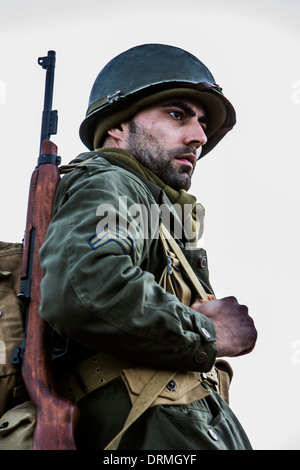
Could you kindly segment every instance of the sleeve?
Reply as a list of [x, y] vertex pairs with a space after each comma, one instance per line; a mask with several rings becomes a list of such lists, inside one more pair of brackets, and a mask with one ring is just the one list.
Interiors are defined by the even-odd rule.
[[[134, 239], [122, 231], [121, 237], [118, 232], [119, 222], [124, 219], [124, 209], [120, 204], [120, 195], [126, 195], [126, 202], [130, 208], [138, 202], [149, 209], [149, 193], [143, 185], [130, 177], [120, 177], [119, 171], [110, 171], [81, 179], [69, 189], [66, 183], [64, 199], [53, 218], [48, 230], [47, 238], [40, 252], [41, 265], [44, 273], [41, 289], [42, 299], [39, 314], [61, 335], [66, 336], [95, 351], [102, 351], [140, 364], [163, 368], [209, 371], [213, 364], [217, 353], [214, 325], [210, 319], [179, 302], [176, 297], [164, 291], [156, 282], [153, 275], [140, 267], [152, 241], [137, 231]], [[105, 204], [115, 213], [118, 223], [114, 226], [114, 217], [107, 223], [106, 215], [100, 214]], [[134, 224], [134, 217], [127, 214], [127, 225]]]

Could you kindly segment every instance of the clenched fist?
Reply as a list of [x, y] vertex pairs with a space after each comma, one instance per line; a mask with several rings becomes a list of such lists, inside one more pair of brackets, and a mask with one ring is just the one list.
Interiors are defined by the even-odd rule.
[[216, 342], [218, 350], [217, 357], [222, 357], [226, 356], [230, 357], [243, 355], [252, 351], [255, 345], [257, 338], [257, 332], [252, 319], [248, 313], [248, 309], [245, 305], [240, 305], [235, 297], [227, 297], [219, 300], [204, 301], [197, 299], [190, 307], [209, 318], [213, 322], [216, 332]]

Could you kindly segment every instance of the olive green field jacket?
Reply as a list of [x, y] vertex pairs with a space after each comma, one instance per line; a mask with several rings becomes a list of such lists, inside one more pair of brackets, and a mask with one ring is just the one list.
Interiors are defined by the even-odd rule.
[[[70, 338], [82, 347], [93, 352], [101, 351], [136, 363], [158, 368], [209, 371], [213, 365], [216, 355], [215, 330], [211, 320], [179, 302], [175, 296], [166, 292], [157, 283], [166, 263], [159, 238], [153, 234], [153, 220], [161, 216], [158, 204], [150, 190], [141, 179], [130, 171], [110, 163], [101, 156], [89, 162], [81, 164], [71, 173], [64, 176], [59, 185], [54, 205], [53, 218], [48, 230], [46, 241], [39, 254], [44, 275], [41, 287], [42, 297], [40, 314], [61, 336]], [[209, 282], [205, 251], [201, 249], [185, 250], [185, 255], [208, 293], [213, 293]], [[142, 207], [144, 219], [143, 230], [138, 231], [142, 223], [137, 223], [136, 208]], [[161, 202], [172, 210], [171, 203], [160, 189]], [[79, 161], [88, 159], [90, 154], [80, 155]], [[119, 229], [123, 235], [117, 238]], [[110, 211], [110, 219], [105, 211]], [[124, 219], [126, 215], [127, 233]]]

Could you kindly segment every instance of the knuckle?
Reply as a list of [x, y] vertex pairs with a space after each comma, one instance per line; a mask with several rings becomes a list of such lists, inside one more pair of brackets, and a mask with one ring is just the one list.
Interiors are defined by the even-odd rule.
[[257, 340], [258, 334], [256, 329], [253, 325], [253, 328], [249, 331], [248, 338], [249, 342], [249, 346], [253, 348]]
[[253, 324], [252, 333], [253, 342], [254, 341], [256, 341], [258, 336], [258, 334], [257, 330]]
[[240, 305], [240, 309], [241, 313], [245, 314], [243, 315], [247, 315], [249, 314], [249, 310], [247, 306], [245, 305]]
[[229, 296], [224, 299], [224, 300], [231, 303], [238, 303], [237, 299], [235, 299], [237, 298], [233, 296]]

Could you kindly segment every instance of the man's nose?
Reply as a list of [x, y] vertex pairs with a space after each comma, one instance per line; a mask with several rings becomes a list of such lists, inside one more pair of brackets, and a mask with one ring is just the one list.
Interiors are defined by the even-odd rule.
[[197, 120], [190, 123], [186, 134], [185, 141], [186, 139], [186, 144], [194, 146], [197, 149], [203, 146], [207, 141], [207, 137], [205, 131], [202, 126]]

